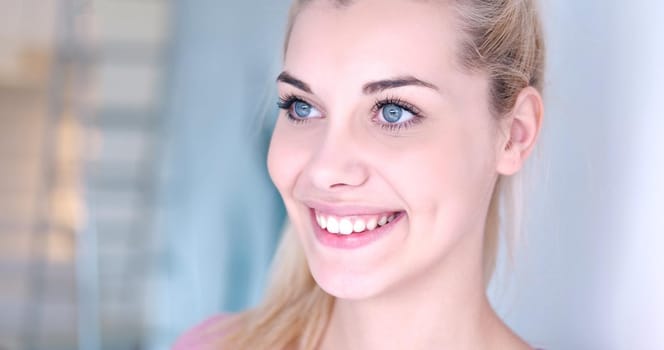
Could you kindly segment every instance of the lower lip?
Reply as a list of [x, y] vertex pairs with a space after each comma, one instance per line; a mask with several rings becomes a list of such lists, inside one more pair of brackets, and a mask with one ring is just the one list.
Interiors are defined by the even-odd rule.
[[354, 233], [347, 235], [329, 233], [327, 230], [321, 228], [317, 225], [315, 214], [313, 209], [310, 209], [310, 214], [316, 238], [322, 244], [329, 247], [341, 249], [356, 249], [367, 245], [387, 235], [406, 213], [400, 211], [395, 218], [390, 222], [373, 230], [369, 230], [359, 233]]

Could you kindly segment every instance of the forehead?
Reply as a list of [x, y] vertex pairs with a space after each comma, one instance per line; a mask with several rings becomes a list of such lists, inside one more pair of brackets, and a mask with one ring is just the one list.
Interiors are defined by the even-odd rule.
[[333, 1], [314, 1], [304, 7], [295, 19], [287, 49], [284, 64], [286, 70], [306, 79], [352, 77], [365, 80], [383, 78], [387, 75], [407, 74], [434, 80], [456, 70], [456, 50], [459, 36], [453, 23], [452, 13], [448, 7], [432, 1], [382, 0], [360, 0], [344, 6], [335, 6]]

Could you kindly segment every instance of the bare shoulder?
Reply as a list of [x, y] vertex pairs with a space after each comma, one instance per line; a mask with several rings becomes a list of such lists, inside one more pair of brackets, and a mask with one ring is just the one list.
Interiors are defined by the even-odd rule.
[[194, 327], [190, 329], [180, 336], [173, 346], [171, 350], [200, 350], [209, 348], [223, 337], [223, 329], [225, 328], [225, 324], [232, 319], [232, 315], [226, 314], [220, 314], [209, 318]]

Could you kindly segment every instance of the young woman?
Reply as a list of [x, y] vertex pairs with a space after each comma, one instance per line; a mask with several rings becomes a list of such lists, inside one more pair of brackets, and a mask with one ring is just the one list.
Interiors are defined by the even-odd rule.
[[273, 279], [261, 306], [235, 316], [214, 318], [183, 336], [175, 349], [531, 349], [528, 344], [511, 331], [498, 317], [487, 300], [485, 289], [494, 267], [499, 232], [516, 203], [511, 197], [512, 175], [518, 172], [533, 149], [542, 121], [543, 40], [536, 5], [533, 0], [451, 0], [447, 1], [383, 0], [296, 0], [291, 9], [282, 72], [277, 79], [281, 110], [269, 149], [268, 164], [270, 175], [284, 201], [290, 220], [275, 259]]

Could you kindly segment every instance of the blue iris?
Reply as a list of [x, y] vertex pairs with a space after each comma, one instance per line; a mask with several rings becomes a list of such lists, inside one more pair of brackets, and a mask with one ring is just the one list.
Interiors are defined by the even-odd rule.
[[293, 107], [294, 111], [297, 115], [298, 117], [303, 118], [307, 118], [311, 113], [312, 106], [302, 101], [295, 101]]
[[404, 111], [405, 110], [401, 107], [395, 104], [386, 104], [382, 109], [382, 114], [384, 119], [389, 123], [395, 123], [399, 121], [403, 115]]

